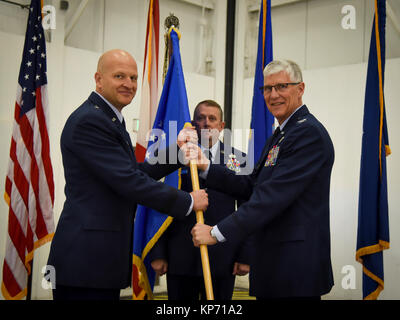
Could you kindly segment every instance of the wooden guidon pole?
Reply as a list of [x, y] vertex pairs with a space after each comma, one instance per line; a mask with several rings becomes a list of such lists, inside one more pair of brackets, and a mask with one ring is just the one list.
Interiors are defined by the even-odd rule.
[[[213, 290], [212, 283], [210, 268], [208, 252], [207, 245], [203, 244], [200, 247], [201, 258], [205, 288], [207, 300], [214, 300]], [[190, 168], [192, 184], [193, 192], [200, 189], [196, 160], [190, 160]], [[203, 210], [196, 210], [196, 219], [198, 224], [204, 224]], [[190, 128], [193, 126], [189, 123], [186, 123], [184, 127], [186, 128]]]

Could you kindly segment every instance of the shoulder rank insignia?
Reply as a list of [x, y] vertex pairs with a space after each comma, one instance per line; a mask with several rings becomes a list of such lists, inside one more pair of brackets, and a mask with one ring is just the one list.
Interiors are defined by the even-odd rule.
[[271, 167], [276, 165], [277, 160], [279, 152], [280, 147], [276, 145], [269, 151], [266, 162], [265, 163], [265, 167]]
[[230, 170], [235, 171], [237, 173], [241, 172], [240, 171], [240, 162], [237, 160], [235, 155], [234, 154], [230, 154], [229, 157], [229, 159], [226, 165], [226, 167]]
[[300, 124], [306, 121], [308, 119], [305, 118], [303, 119], [302, 119], [296, 122], [299, 124]]

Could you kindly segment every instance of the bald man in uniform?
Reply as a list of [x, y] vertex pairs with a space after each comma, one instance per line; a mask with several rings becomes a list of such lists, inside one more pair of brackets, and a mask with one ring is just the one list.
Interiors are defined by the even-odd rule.
[[138, 76], [136, 60], [127, 52], [122, 50], [112, 50], [105, 53], [100, 57], [95, 75], [96, 89], [83, 104], [72, 113], [66, 122], [61, 138], [61, 147], [66, 185], [65, 190], [66, 198], [51, 247], [48, 264], [54, 267], [56, 280], [53, 296], [54, 300], [119, 300], [120, 289], [128, 287], [131, 282], [133, 223], [137, 204], [144, 205], [182, 220], [193, 210], [205, 210], [208, 204], [207, 193], [203, 190], [187, 193], [156, 181], [169, 173], [170, 167], [161, 165], [137, 164], [131, 142], [121, 111], [126, 105], [130, 104], [136, 93]]

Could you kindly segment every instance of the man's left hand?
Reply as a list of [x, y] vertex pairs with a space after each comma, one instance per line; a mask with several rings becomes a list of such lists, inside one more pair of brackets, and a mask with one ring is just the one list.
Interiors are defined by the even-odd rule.
[[250, 271], [250, 265], [246, 264], [242, 264], [242, 263], [235, 262], [234, 264], [233, 273], [231, 274], [241, 276], [248, 274]]

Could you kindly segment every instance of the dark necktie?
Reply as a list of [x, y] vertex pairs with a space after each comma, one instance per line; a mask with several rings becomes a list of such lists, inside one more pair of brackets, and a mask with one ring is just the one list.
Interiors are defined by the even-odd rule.
[[212, 161], [212, 154], [210, 149], [205, 149], [204, 148], [203, 153], [206, 157], [206, 158], [210, 160], [211, 163]]
[[129, 141], [130, 143], [130, 136], [126, 129], [126, 124], [124, 118], [122, 122], [121, 121], [122, 128], [123, 126], [122, 131], [123, 135], [127, 141], [127, 142]]
[[127, 144], [128, 144], [132, 152], [133, 152], [134, 149], [133, 148], [129, 133], [127, 132], [126, 128], [126, 124], [124, 118], [122, 122], [123, 123], [121, 123], [123, 127], [122, 132], [123, 135]]
[[272, 141], [276, 140], [276, 139], [279, 135], [281, 132], [279, 125], [275, 130], [273, 134], [273, 136]]

